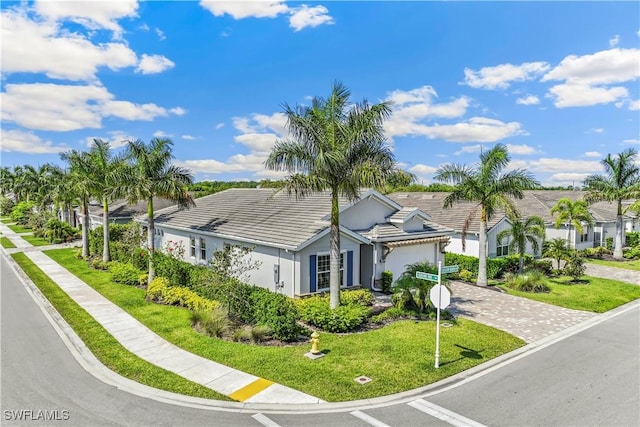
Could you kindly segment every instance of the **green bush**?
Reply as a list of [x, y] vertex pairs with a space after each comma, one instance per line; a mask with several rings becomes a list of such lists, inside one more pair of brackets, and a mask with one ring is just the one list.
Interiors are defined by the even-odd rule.
[[[33, 211], [29, 216], [26, 225], [28, 228], [32, 229], [36, 237], [44, 237], [46, 226], [50, 220], [54, 219], [59, 222], [56, 217], [55, 214], [47, 210], [39, 209], [41, 210]], [[56, 243], [63, 242], [62, 238], [57, 239]], [[70, 229], [72, 228], [66, 223], [61, 223], [66, 225]], [[49, 241], [54, 241], [50, 239]]]
[[300, 326], [296, 323], [298, 318], [298, 312], [292, 299], [281, 294], [274, 293], [269, 290], [253, 286], [251, 290], [249, 300], [252, 311], [252, 319], [251, 323], [268, 327], [273, 338], [285, 341], [292, 341], [298, 338], [301, 332]]
[[564, 269], [564, 274], [572, 277], [574, 282], [578, 282], [584, 274], [585, 270], [586, 270], [585, 261], [576, 251], [567, 259]]
[[599, 246], [598, 247], [592, 248], [586, 248], [580, 252], [582, 255], [588, 258], [592, 258], [599, 259], [603, 258], [604, 255], [611, 255], [612, 253], [613, 252], [605, 247]]
[[92, 268], [100, 270], [107, 270], [109, 265], [109, 263], [107, 263], [103, 262], [101, 258], [95, 257], [96, 258], [92, 258], [89, 262]]
[[[493, 279], [500, 278], [506, 272], [510, 270], [517, 271], [518, 265], [518, 257], [514, 255], [502, 258], [491, 258], [487, 259], [487, 279]], [[467, 270], [473, 273], [473, 277], [477, 277], [479, 268], [479, 259], [476, 257], [446, 252], [445, 255], [445, 265], [458, 265], [460, 270]]]
[[330, 308], [328, 295], [321, 296], [317, 295], [295, 301], [302, 320], [312, 325], [322, 329], [328, 332], [341, 333], [352, 331], [364, 323], [369, 315], [369, 309], [358, 304], [341, 305], [334, 309]]
[[626, 259], [640, 259], [640, 245], [634, 247], [629, 249], [625, 249], [623, 252], [623, 257]]
[[193, 265], [178, 258], [158, 251], [156, 251], [153, 256], [153, 264], [156, 274], [159, 276], [167, 277], [173, 285], [185, 286], [189, 286], [189, 272], [193, 267]]
[[69, 242], [78, 237], [80, 233], [78, 229], [72, 227], [67, 223], [54, 218], [48, 220], [44, 226], [43, 237], [50, 242], [55, 243]]
[[393, 282], [393, 273], [390, 271], [386, 270], [381, 273], [382, 291], [382, 292], [386, 293], [390, 293]]
[[613, 250], [613, 237], [606, 237], [605, 242], [606, 249], [611, 250], [609, 251]]
[[111, 274], [112, 281], [118, 283], [127, 285], [134, 286], [139, 284], [139, 277], [142, 272], [129, 263], [125, 263], [114, 261], [109, 263], [108, 269]]
[[431, 304], [429, 300], [429, 293], [431, 289], [436, 283], [434, 282], [416, 278], [416, 272], [424, 272], [433, 274], [437, 274], [437, 267], [426, 262], [419, 262], [407, 266], [407, 268], [400, 276], [396, 282], [394, 289], [394, 293], [392, 297], [392, 301], [398, 308], [420, 312], [428, 312], [431, 308]]
[[407, 317], [407, 312], [399, 308], [395, 307], [391, 307], [386, 310], [376, 315], [372, 316], [371, 321], [379, 324], [384, 323], [388, 321], [399, 319]]
[[467, 270], [472, 272], [476, 277], [478, 272], [479, 264], [479, 259], [475, 257], [447, 252], [445, 255], [445, 265], [458, 265], [460, 270]]
[[546, 279], [544, 273], [536, 270], [530, 270], [521, 275], [512, 273], [507, 273], [505, 276], [505, 284], [509, 288], [523, 292], [536, 293], [546, 293], [550, 292], [550, 288], [546, 284]]
[[231, 322], [225, 309], [219, 306], [212, 309], [200, 309], [192, 311], [191, 318], [193, 326], [205, 333], [207, 335], [213, 337], [221, 338], [228, 334], [231, 328]]
[[33, 213], [33, 211], [35, 204], [31, 202], [22, 201], [18, 203], [12, 208], [10, 216], [12, 220], [16, 222], [21, 225], [26, 225], [30, 217]]
[[553, 274], [553, 265], [551, 260], [533, 260], [530, 268], [536, 270], [541, 271], [544, 275], [549, 276]]
[[0, 196], [0, 215], [6, 215], [10, 214], [15, 204], [12, 200], [7, 197], [3, 196]]
[[626, 246], [631, 247], [633, 247], [640, 246], [640, 232], [627, 232], [626, 235]]
[[460, 270], [458, 274], [460, 280], [462, 280], [466, 282], [472, 282], [474, 277], [472, 272], [468, 270], [464, 269], [462, 270]]
[[167, 278], [161, 277], [157, 277], [147, 286], [147, 297], [149, 300], [170, 305], [176, 305], [184, 307], [191, 310], [211, 310], [220, 306], [219, 302], [204, 298], [187, 288], [178, 286], [171, 286]]
[[366, 289], [358, 289], [354, 290], [344, 290], [340, 292], [340, 301], [342, 305], [355, 304], [360, 305], [365, 307], [368, 306], [372, 306], [375, 300], [375, 297], [373, 293]]

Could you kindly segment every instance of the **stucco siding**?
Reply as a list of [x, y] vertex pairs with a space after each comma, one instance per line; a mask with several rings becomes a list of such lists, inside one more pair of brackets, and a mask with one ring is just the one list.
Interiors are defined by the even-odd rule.
[[464, 252], [462, 246], [462, 241], [460, 233], [456, 233], [456, 234], [452, 236], [449, 244], [445, 248], [446, 252], [478, 257], [479, 251], [479, 244], [478, 237], [474, 234], [468, 233], [466, 236], [466, 244]]
[[343, 211], [340, 215], [340, 224], [352, 230], [360, 230], [368, 228], [377, 223], [386, 223], [386, 218], [394, 212], [392, 209], [382, 204], [376, 200], [371, 198], [369, 199], [362, 199], [356, 204]]
[[437, 265], [438, 259], [438, 255], [437, 244], [430, 243], [430, 244], [415, 245], [396, 247], [388, 254], [384, 263], [383, 270], [387, 270], [393, 272], [394, 283], [406, 269], [407, 265], [419, 262], [429, 262], [430, 264]]

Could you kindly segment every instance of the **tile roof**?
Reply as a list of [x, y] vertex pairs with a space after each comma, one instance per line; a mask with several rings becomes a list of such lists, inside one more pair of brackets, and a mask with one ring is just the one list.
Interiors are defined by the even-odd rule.
[[[129, 204], [126, 199], [119, 199], [109, 203], [109, 218], [124, 218], [147, 214], [147, 201], [141, 201], [133, 204]], [[157, 197], [153, 199], [154, 208], [154, 212], [169, 207], [174, 206], [175, 202], [165, 199]], [[92, 215], [102, 215], [102, 204], [99, 202], [92, 201], [89, 207], [89, 213]]]
[[393, 240], [409, 240], [420, 239], [437, 236], [449, 236], [453, 231], [452, 229], [430, 221], [423, 221], [423, 230], [419, 231], [414, 231], [408, 232], [397, 226], [389, 223], [377, 224], [366, 230], [358, 230], [357, 232], [362, 235], [367, 237], [373, 241], [381, 242]]

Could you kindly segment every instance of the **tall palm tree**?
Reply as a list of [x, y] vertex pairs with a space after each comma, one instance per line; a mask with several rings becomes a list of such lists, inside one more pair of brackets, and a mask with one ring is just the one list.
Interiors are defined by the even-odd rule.
[[52, 200], [58, 207], [63, 214], [62, 217], [66, 217], [67, 222], [70, 226], [75, 227], [73, 220], [73, 206], [78, 200], [78, 196], [74, 190], [71, 172], [67, 169], [57, 168], [56, 172], [53, 175], [53, 183], [51, 191]]
[[396, 168], [395, 159], [385, 140], [383, 122], [391, 113], [390, 103], [386, 102], [371, 105], [365, 100], [354, 105], [349, 102], [350, 90], [340, 82], [335, 82], [328, 98], [314, 97], [310, 106], [284, 107], [290, 138], [277, 141], [265, 163], [267, 169], [288, 171], [290, 175], [285, 179], [283, 189], [289, 194], [301, 198], [311, 194], [329, 190], [331, 194], [330, 256], [330, 308], [336, 308], [340, 303], [340, 263], [339, 194], [353, 201], [358, 198], [360, 187], [381, 187]]
[[519, 264], [518, 273], [522, 275], [524, 267], [524, 257], [528, 243], [530, 244], [535, 254], [537, 254], [540, 248], [540, 242], [545, 238], [545, 227], [544, 220], [538, 216], [531, 216], [524, 219], [520, 216], [512, 213], [508, 216], [511, 226], [510, 228], [502, 230], [496, 235], [499, 242], [506, 238], [510, 239], [509, 246], [509, 252], [517, 252], [519, 257]]
[[593, 226], [594, 222], [586, 201], [582, 200], [573, 200], [567, 197], [563, 197], [552, 207], [551, 212], [552, 215], [558, 214], [554, 224], [555, 228], [559, 228], [563, 224], [567, 224], [568, 229], [567, 236], [567, 244], [570, 249], [571, 247], [571, 240], [574, 240], [574, 249], [575, 247], [575, 239], [571, 239], [571, 228], [574, 227], [578, 233], [582, 234], [583, 230], [583, 223], [587, 223], [589, 226]]
[[90, 221], [88, 207], [94, 186], [93, 177], [93, 168], [91, 158], [88, 152], [83, 152], [76, 150], [71, 150], [60, 155], [61, 159], [65, 161], [69, 164], [69, 180], [71, 184], [70, 192], [77, 195], [81, 208], [81, 212], [83, 216], [82, 231], [82, 254], [85, 258], [89, 256], [89, 223]]
[[127, 156], [130, 161], [130, 167], [128, 171], [130, 178], [125, 186], [125, 192], [130, 203], [141, 201], [147, 201], [147, 244], [150, 255], [149, 260], [149, 269], [148, 284], [154, 279], [153, 256], [155, 249], [155, 235], [153, 197], [159, 197], [173, 201], [183, 208], [195, 206], [193, 199], [187, 191], [187, 186], [193, 183], [193, 176], [188, 169], [171, 164], [173, 142], [167, 138], [153, 138], [148, 145], [140, 140], [128, 141]]
[[477, 202], [475, 208], [471, 210], [465, 221], [462, 231], [462, 242], [465, 246], [465, 236], [471, 220], [479, 214], [480, 223], [479, 238], [479, 268], [477, 281], [478, 285], [484, 286], [488, 285], [486, 268], [487, 260], [487, 222], [496, 214], [499, 209], [503, 209], [509, 213], [518, 212], [512, 198], [523, 199], [525, 190], [534, 189], [540, 185], [527, 170], [518, 169], [502, 174], [503, 169], [509, 164], [510, 158], [507, 148], [502, 144], [498, 144], [490, 150], [481, 153], [480, 162], [472, 167], [456, 164], [447, 164], [439, 167], [433, 179], [455, 185], [454, 189], [443, 201], [443, 208], [450, 208], [460, 201]]
[[109, 202], [120, 195], [124, 192], [124, 188], [122, 184], [122, 180], [125, 173], [124, 166], [125, 168], [124, 158], [117, 156], [113, 156], [109, 142], [98, 139], [94, 139], [89, 152], [91, 162], [94, 185], [92, 187], [92, 191], [97, 198], [101, 201], [103, 208], [103, 262], [110, 262], [109, 221]]
[[561, 261], [569, 256], [570, 250], [567, 246], [567, 242], [561, 238], [556, 238], [549, 241], [545, 241], [543, 246], [543, 250], [542, 257], [549, 257], [555, 259], [557, 262], [557, 270], [559, 274], [561, 267]]
[[13, 191], [14, 184], [15, 180], [15, 175], [9, 167], [4, 166], [0, 168], [0, 193], [3, 197]]
[[617, 203], [616, 233], [613, 257], [617, 259], [623, 259], [622, 247], [623, 245], [623, 237], [622, 216], [623, 212], [622, 201], [626, 199], [634, 199], [640, 197], [640, 165], [636, 161], [636, 157], [638, 152], [635, 148], [630, 148], [613, 157], [609, 154], [601, 162], [605, 170], [605, 175], [590, 175], [583, 181], [587, 192], [585, 198], [588, 202], [608, 201]]

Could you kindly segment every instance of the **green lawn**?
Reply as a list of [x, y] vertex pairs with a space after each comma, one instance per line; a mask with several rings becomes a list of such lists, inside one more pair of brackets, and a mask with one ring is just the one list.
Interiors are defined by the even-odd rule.
[[3, 224], [13, 223], [14, 221], [8, 216], [4, 216], [0, 217], [0, 222], [5, 223]]
[[503, 285], [499, 286], [510, 294], [535, 300], [550, 304], [572, 309], [602, 313], [636, 299], [640, 298], [640, 286], [628, 284], [623, 282], [607, 279], [584, 276], [585, 282], [572, 284], [570, 277], [550, 278], [547, 283], [552, 292], [549, 293], [530, 293], [515, 291]]
[[616, 261], [593, 259], [588, 259], [588, 262], [599, 265], [627, 269], [636, 271], [640, 271], [640, 260], [634, 260]]
[[231, 400], [225, 396], [205, 387], [187, 380], [182, 377], [151, 364], [139, 358], [124, 348], [98, 323], [83, 309], [79, 306], [46, 275], [23, 253], [17, 253], [12, 256], [56, 309], [65, 319], [80, 337], [95, 356], [105, 365], [118, 374], [149, 386], [168, 391], [192, 396], [222, 400]]
[[3, 248], [14, 248], [16, 247], [14, 243], [6, 237], [0, 237], [0, 244], [1, 244]]
[[46, 240], [42, 238], [31, 235], [23, 235], [19, 237], [21, 237], [32, 245], [35, 246], [42, 246], [51, 245], [51, 243]]
[[33, 230], [29, 228], [27, 228], [17, 224], [12, 224], [14, 225], [8, 225], [8, 227], [16, 233], [19, 233], [32, 232]]
[[[375, 397], [408, 390], [434, 382], [462, 371], [524, 345], [523, 341], [502, 331], [467, 320], [461, 319], [452, 327], [441, 330], [440, 369], [434, 369], [435, 322], [402, 321], [374, 331], [349, 335], [321, 334], [320, 347], [327, 355], [321, 359], [312, 362], [303, 355], [311, 348], [309, 344], [275, 347], [242, 344], [206, 337], [195, 332], [190, 325], [190, 313], [185, 309], [146, 302], [144, 290], [111, 283], [109, 273], [89, 268], [85, 262], [74, 257], [72, 249], [45, 251], [50, 256], [165, 339], [191, 352], [246, 372], [268, 379], [329, 401], [342, 401]], [[355, 378], [362, 375], [370, 377], [373, 381], [363, 386], [355, 382]]]

